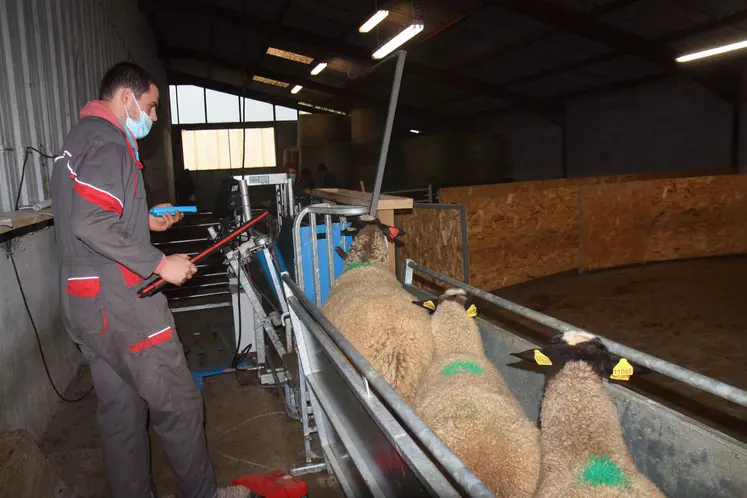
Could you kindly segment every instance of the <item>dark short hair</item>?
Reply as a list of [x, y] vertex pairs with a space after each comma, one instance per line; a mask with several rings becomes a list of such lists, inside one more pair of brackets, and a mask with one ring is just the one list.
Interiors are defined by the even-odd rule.
[[325, 163], [320, 163], [317, 168], [318, 171], [327, 171], [327, 167]]
[[148, 74], [141, 66], [128, 62], [122, 62], [113, 66], [107, 71], [102, 80], [99, 89], [99, 100], [111, 100], [118, 89], [123, 88], [130, 88], [138, 99], [148, 90], [151, 84], [158, 86], [153, 77]]

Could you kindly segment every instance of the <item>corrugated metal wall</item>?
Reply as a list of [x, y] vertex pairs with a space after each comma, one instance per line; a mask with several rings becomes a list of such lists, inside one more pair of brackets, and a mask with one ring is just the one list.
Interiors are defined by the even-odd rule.
[[[137, 0], [0, 0], [0, 212], [13, 209], [26, 147], [31, 146], [53, 155], [57, 153], [69, 129], [77, 122], [79, 109], [89, 100], [96, 98], [98, 83], [108, 67], [123, 60], [131, 60], [143, 65], [158, 80], [163, 81], [163, 69], [155, 58], [155, 48], [152, 35], [144, 17], [137, 9]], [[37, 153], [30, 153], [20, 203], [49, 198], [47, 181], [51, 173], [52, 161], [42, 159]]]

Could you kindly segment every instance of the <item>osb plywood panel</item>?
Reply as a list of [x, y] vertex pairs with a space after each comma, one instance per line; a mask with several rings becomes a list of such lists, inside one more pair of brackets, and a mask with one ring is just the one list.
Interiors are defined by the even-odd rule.
[[477, 287], [491, 290], [575, 268], [578, 263], [578, 198], [576, 186], [534, 191], [516, 192], [489, 198], [474, 198], [467, 203], [467, 222], [471, 284]]
[[582, 188], [582, 213], [581, 268], [596, 269], [638, 263], [743, 253], [747, 252], [747, 176], [732, 175], [658, 180], [625, 184], [589, 186]]
[[[463, 241], [460, 209], [422, 208], [416, 208], [411, 210], [396, 212], [396, 224], [407, 233], [401, 238], [403, 245], [399, 248], [400, 261], [411, 259], [420, 264], [458, 280], [464, 280]], [[416, 286], [425, 287], [415, 282]]]
[[662, 172], [591, 177], [508, 183], [464, 187], [442, 188], [439, 192], [441, 204], [466, 204], [471, 198], [498, 196], [516, 192], [533, 191], [563, 187], [624, 183], [628, 182], [657, 179], [695, 177], [695, 176], [728, 174], [727, 170], [703, 170], [699, 171], [675, 172]]

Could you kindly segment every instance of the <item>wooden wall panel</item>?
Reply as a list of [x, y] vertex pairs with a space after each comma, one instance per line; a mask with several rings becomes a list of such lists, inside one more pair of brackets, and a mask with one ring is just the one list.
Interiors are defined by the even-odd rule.
[[574, 268], [578, 265], [578, 196], [576, 187], [565, 187], [532, 191], [516, 192], [488, 198], [475, 198], [467, 203], [467, 223], [470, 257], [470, 277], [473, 285], [484, 289], [491, 290]]
[[466, 204], [471, 198], [499, 196], [517, 192], [544, 190], [552, 188], [623, 183], [638, 181], [671, 178], [679, 178], [728, 174], [729, 170], [704, 170], [700, 171], [678, 172], [661, 172], [592, 177], [547, 180], [541, 181], [521, 182], [471, 186], [467, 187], [441, 188], [439, 192], [441, 203]]
[[667, 260], [747, 253], [747, 175], [729, 175], [671, 178], [669, 173], [489, 185], [441, 190], [442, 203], [459, 202], [466, 205], [471, 282], [487, 291], [575, 268], [588, 270]]
[[601, 185], [582, 188], [582, 243], [581, 269], [597, 269], [630, 264], [741, 253], [747, 253], [747, 176], [734, 175], [645, 181], [619, 185]]

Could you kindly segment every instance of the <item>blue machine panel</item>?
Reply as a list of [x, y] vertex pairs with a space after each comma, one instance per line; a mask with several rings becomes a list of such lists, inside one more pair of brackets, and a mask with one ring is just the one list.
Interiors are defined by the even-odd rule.
[[[316, 299], [313, 280], [313, 263], [310, 236], [311, 226], [302, 226], [300, 235], [302, 252], [304, 292], [312, 301]], [[329, 281], [327, 246], [326, 226], [319, 223], [316, 227], [319, 267], [319, 272], [321, 291], [321, 300], [322, 304], [326, 301], [331, 285]], [[346, 226], [338, 222], [332, 224], [332, 239], [334, 256], [334, 274], [336, 279], [344, 271], [344, 260], [334, 251], [334, 247], [342, 247], [342, 237], [341, 232]], [[346, 236], [346, 248], [349, 249], [352, 242], [352, 236]]]

